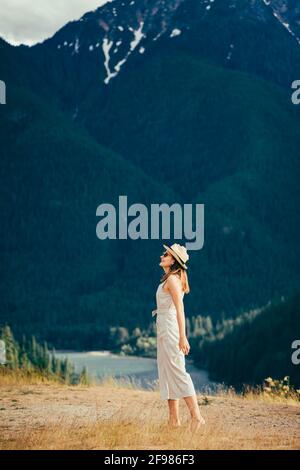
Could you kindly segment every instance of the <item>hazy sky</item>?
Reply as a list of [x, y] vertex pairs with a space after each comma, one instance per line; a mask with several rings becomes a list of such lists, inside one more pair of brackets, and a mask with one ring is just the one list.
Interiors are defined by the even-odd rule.
[[50, 37], [68, 21], [79, 19], [86, 12], [93, 10], [107, 2], [107, 0], [0, 0], [0, 36], [13, 45], [24, 44], [31, 45], [44, 40]]

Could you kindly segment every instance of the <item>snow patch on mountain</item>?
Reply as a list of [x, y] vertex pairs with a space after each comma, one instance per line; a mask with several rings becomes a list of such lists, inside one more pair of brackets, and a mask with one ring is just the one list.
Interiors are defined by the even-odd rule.
[[[119, 73], [122, 66], [127, 60], [130, 55], [136, 48], [140, 42], [146, 35], [142, 32], [144, 24], [142, 20], [139, 25], [139, 28], [135, 30], [131, 27], [127, 28], [133, 33], [133, 38], [130, 44], [130, 48], [125, 57], [121, 60], [114, 66], [112, 70], [110, 68], [110, 51], [113, 44], [113, 40], [109, 41], [107, 37], [104, 37], [102, 47], [103, 51], [105, 60], [104, 61], [104, 66], [107, 74], [104, 80], [104, 84], [108, 84], [110, 80], [114, 77]], [[141, 47], [139, 51], [140, 53], [144, 53], [145, 49]], [[118, 46], [123, 42], [119, 40], [116, 44]], [[115, 54], [117, 52], [118, 48], [117, 47], [114, 51]]]
[[[284, 17], [289, 10], [288, 9], [288, 4], [284, 2], [284, 1], [279, 4], [272, 0], [263, 0], [264, 4], [269, 7], [272, 11], [274, 16], [289, 33], [295, 38], [299, 45], [300, 43], [300, 37], [297, 35], [288, 22]], [[297, 23], [298, 25], [299, 23], [299, 19]]]
[[287, 30], [297, 41], [299, 45], [300, 43], [300, 38], [298, 38], [294, 32], [291, 29], [289, 24], [283, 20], [283, 19], [278, 13], [274, 11], [273, 14], [278, 20]]
[[175, 37], [181, 34], [181, 30], [176, 28], [174, 29], [173, 30], [170, 35], [171, 39], [173, 37]]
[[105, 59], [104, 64], [104, 66], [106, 70], [107, 76], [104, 81], [105, 84], [109, 83], [109, 80], [117, 74], [115, 73], [110, 71], [110, 65], [109, 67], [110, 57], [109, 52], [113, 44], [113, 41], [107, 41], [109, 40], [105, 37], [104, 36], [102, 47]]
[[144, 36], [143, 32], [142, 34], [142, 30], [144, 23], [145, 22], [141, 22], [140, 27], [139, 26], [138, 30], [133, 30], [133, 28], [129, 27], [129, 30], [134, 33], [134, 38], [132, 42], [131, 40], [130, 47], [130, 51], [132, 52], [136, 47]]
[[74, 54], [78, 54], [79, 53], [80, 43], [79, 45], [79, 40], [80, 39], [76, 38], [74, 48], [72, 55]]

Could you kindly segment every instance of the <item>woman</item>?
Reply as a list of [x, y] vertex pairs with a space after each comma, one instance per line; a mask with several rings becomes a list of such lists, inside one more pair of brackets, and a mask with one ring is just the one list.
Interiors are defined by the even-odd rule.
[[152, 312], [153, 317], [157, 313], [156, 321], [157, 331], [157, 360], [160, 395], [163, 400], [167, 398], [169, 409], [169, 424], [173, 426], [180, 426], [179, 411], [179, 399], [184, 398], [191, 415], [191, 430], [196, 430], [202, 424], [206, 423], [200, 413], [193, 383], [190, 375], [185, 368], [185, 359], [184, 355], [189, 353], [190, 348], [185, 331], [185, 319], [183, 301], [184, 294], [190, 291], [188, 282], [186, 262], [189, 258], [185, 247], [175, 243], [170, 247], [163, 245], [166, 250], [161, 257], [160, 265], [165, 272], [156, 292], [157, 309]]

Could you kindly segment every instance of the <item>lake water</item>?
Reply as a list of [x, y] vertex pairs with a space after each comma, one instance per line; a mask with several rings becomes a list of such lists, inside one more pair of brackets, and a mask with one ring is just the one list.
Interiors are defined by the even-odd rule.
[[[85, 365], [89, 374], [98, 382], [105, 377], [112, 376], [118, 379], [122, 378], [134, 383], [146, 389], [152, 389], [157, 383], [158, 378], [157, 369], [157, 363], [156, 359], [133, 356], [125, 356], [113, 354], [108, 351], [76, 352], [65, 351], [56, 351], [56, 357], [61, 359], [68, 357], [75, 367], [75, 372], [80, 372]], [[196, 368], [190, 359], [185, 358], [187, 372], [191, 375], [196, 391], [205, 392], [213, 391], [217, 388], [218, 384], [209, 380], [207, 371]]]

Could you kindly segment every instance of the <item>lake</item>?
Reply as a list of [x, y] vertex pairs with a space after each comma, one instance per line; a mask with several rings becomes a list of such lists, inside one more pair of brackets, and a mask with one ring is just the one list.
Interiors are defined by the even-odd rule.
[[[134, 356], [119, 355], [106, 351], [77, 352], [69, 351], [56, 351], [56, 357], [61, 359], [68, 357], [75, 367], [75, 372], [80, 372], [85, 365], [89, 374], [99, 383], [103, 377], [112, 376], [118, 379], [123, 378], [128, 380], [146, 389], [152, 389], [158, 381], [157, 366], [157, 359]], [[185, 358], [187, 372], [191, 375], [196, 390], [200, 392], [205, 392], [214, 391], [218, 385], [217, 383], [209, 380], [207, 371], [196, 368], [190, 359]]]

